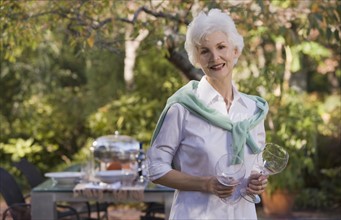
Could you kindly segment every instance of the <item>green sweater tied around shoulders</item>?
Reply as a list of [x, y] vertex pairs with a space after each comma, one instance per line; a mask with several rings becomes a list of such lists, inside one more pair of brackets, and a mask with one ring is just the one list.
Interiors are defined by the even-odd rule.
[[166, 105], [161, 114], [152, 137], [151, 144], [153, 143], [157, 136], [160, 130], [163, 123], [165, 117], [171, 105], [178, 103], [183, 106], [196, 116], [201, 118], [216, 126], [229, 131], [232, 133], [233, 143], [233, 153], [243, 159], [244, 152], [244, 148], [245, 142], [251, 150], [253, 154], [258, 154], [261, 150], [252, 137], [249, 131], [252, 129], [266, 117], [268, 110], [268, 105], [266, 101], [260, 97], [256, 96], [248, 95], [242, 93], [240, 94], [245, 95], [256, 102], [256, 106], [260, 109], [256, 114], [249, 118], [238, 122], [233, 122], [226, 116], [214, 109], [210, 108], [206, 105], [200, 100], [199, 100], [194, 92], [198, 86], [199, 81], [192, 80], [172, 95], [167, 101]]

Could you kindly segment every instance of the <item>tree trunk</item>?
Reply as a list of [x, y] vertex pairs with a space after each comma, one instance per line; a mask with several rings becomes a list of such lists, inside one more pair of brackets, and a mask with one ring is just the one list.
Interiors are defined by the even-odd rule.
[[172, 64], [180, 70], [181, 70], [184, 75], [190, 80], [200, 80], [204, 74], [202, 70], [194, 67], [189, 61], [187, 57], [184, 53], [179, 52], [175, 50], [169, 49], [169, 55], [167, 58]]
[[137, 53], [136, 52], [140, 45], [141, 41], [142, 41], [148, 36], [149, 32], [147, 29], [142, 29], [139, 31], [139, 35], [134, 39], [130, 38], [133, 32], [133, 25], [128, 25], [127, 32], [126, 30], [125, 37], [125, 49], [124, 70], [124, 79], [128, 90], [132, 90], [134, 86], [134, 69], [136, 57]]

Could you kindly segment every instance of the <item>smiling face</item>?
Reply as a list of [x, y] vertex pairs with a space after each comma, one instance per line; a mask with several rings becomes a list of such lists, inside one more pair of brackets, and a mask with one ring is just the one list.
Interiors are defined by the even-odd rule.
[[237, 48], [231, 44], [228, 40], [227, 35], [219, 31], [208, 34], [200, 41], [200, 45], [197, 47], [198, 51], [197, 50], [198, 61], [200, 66], [205, 73], [209, 79], [216, 80], [232, 80], [231, 75], [235, 60], [239, 55]]

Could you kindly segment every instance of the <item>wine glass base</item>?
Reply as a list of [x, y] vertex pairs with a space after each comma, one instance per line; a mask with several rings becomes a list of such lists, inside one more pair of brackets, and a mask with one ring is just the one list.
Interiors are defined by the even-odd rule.
[[246, 190], [241, 190], [241, 196], [246, 200], [251, 203], [253, 203], [257, 204], [261, 202], [261, 199], [259, 195], [246, 193]]

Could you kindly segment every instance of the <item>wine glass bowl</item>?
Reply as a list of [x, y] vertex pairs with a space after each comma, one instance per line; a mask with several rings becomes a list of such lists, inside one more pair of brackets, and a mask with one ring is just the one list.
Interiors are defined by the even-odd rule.
[[256, 166], [261, 170], [261, 174], [264, 175], [268, 176], [269, 175], [273, 175], [282, 172], [288, 163], [289, 155], [286, 150], [282, 147], [276, 144], [270, 143], [268, 143], [260, 154], [257, 155], [257, 161]]
[[[243, 179], [244, 179], [246, 171], [245, 165], [243, 161], [241, 158], [235, 155], [229, 154], [225, 154], [220, 158], [216, 164], [215, 169], [216, 177], [219, 182], [223, 185], [228, 186], [235, 187], [240, 184]], [[232, 193], [231, 197], [224, 198], [221, 200], [228, 204], [233, 204], [239, 201], [241, 197], [239, 193]]]

